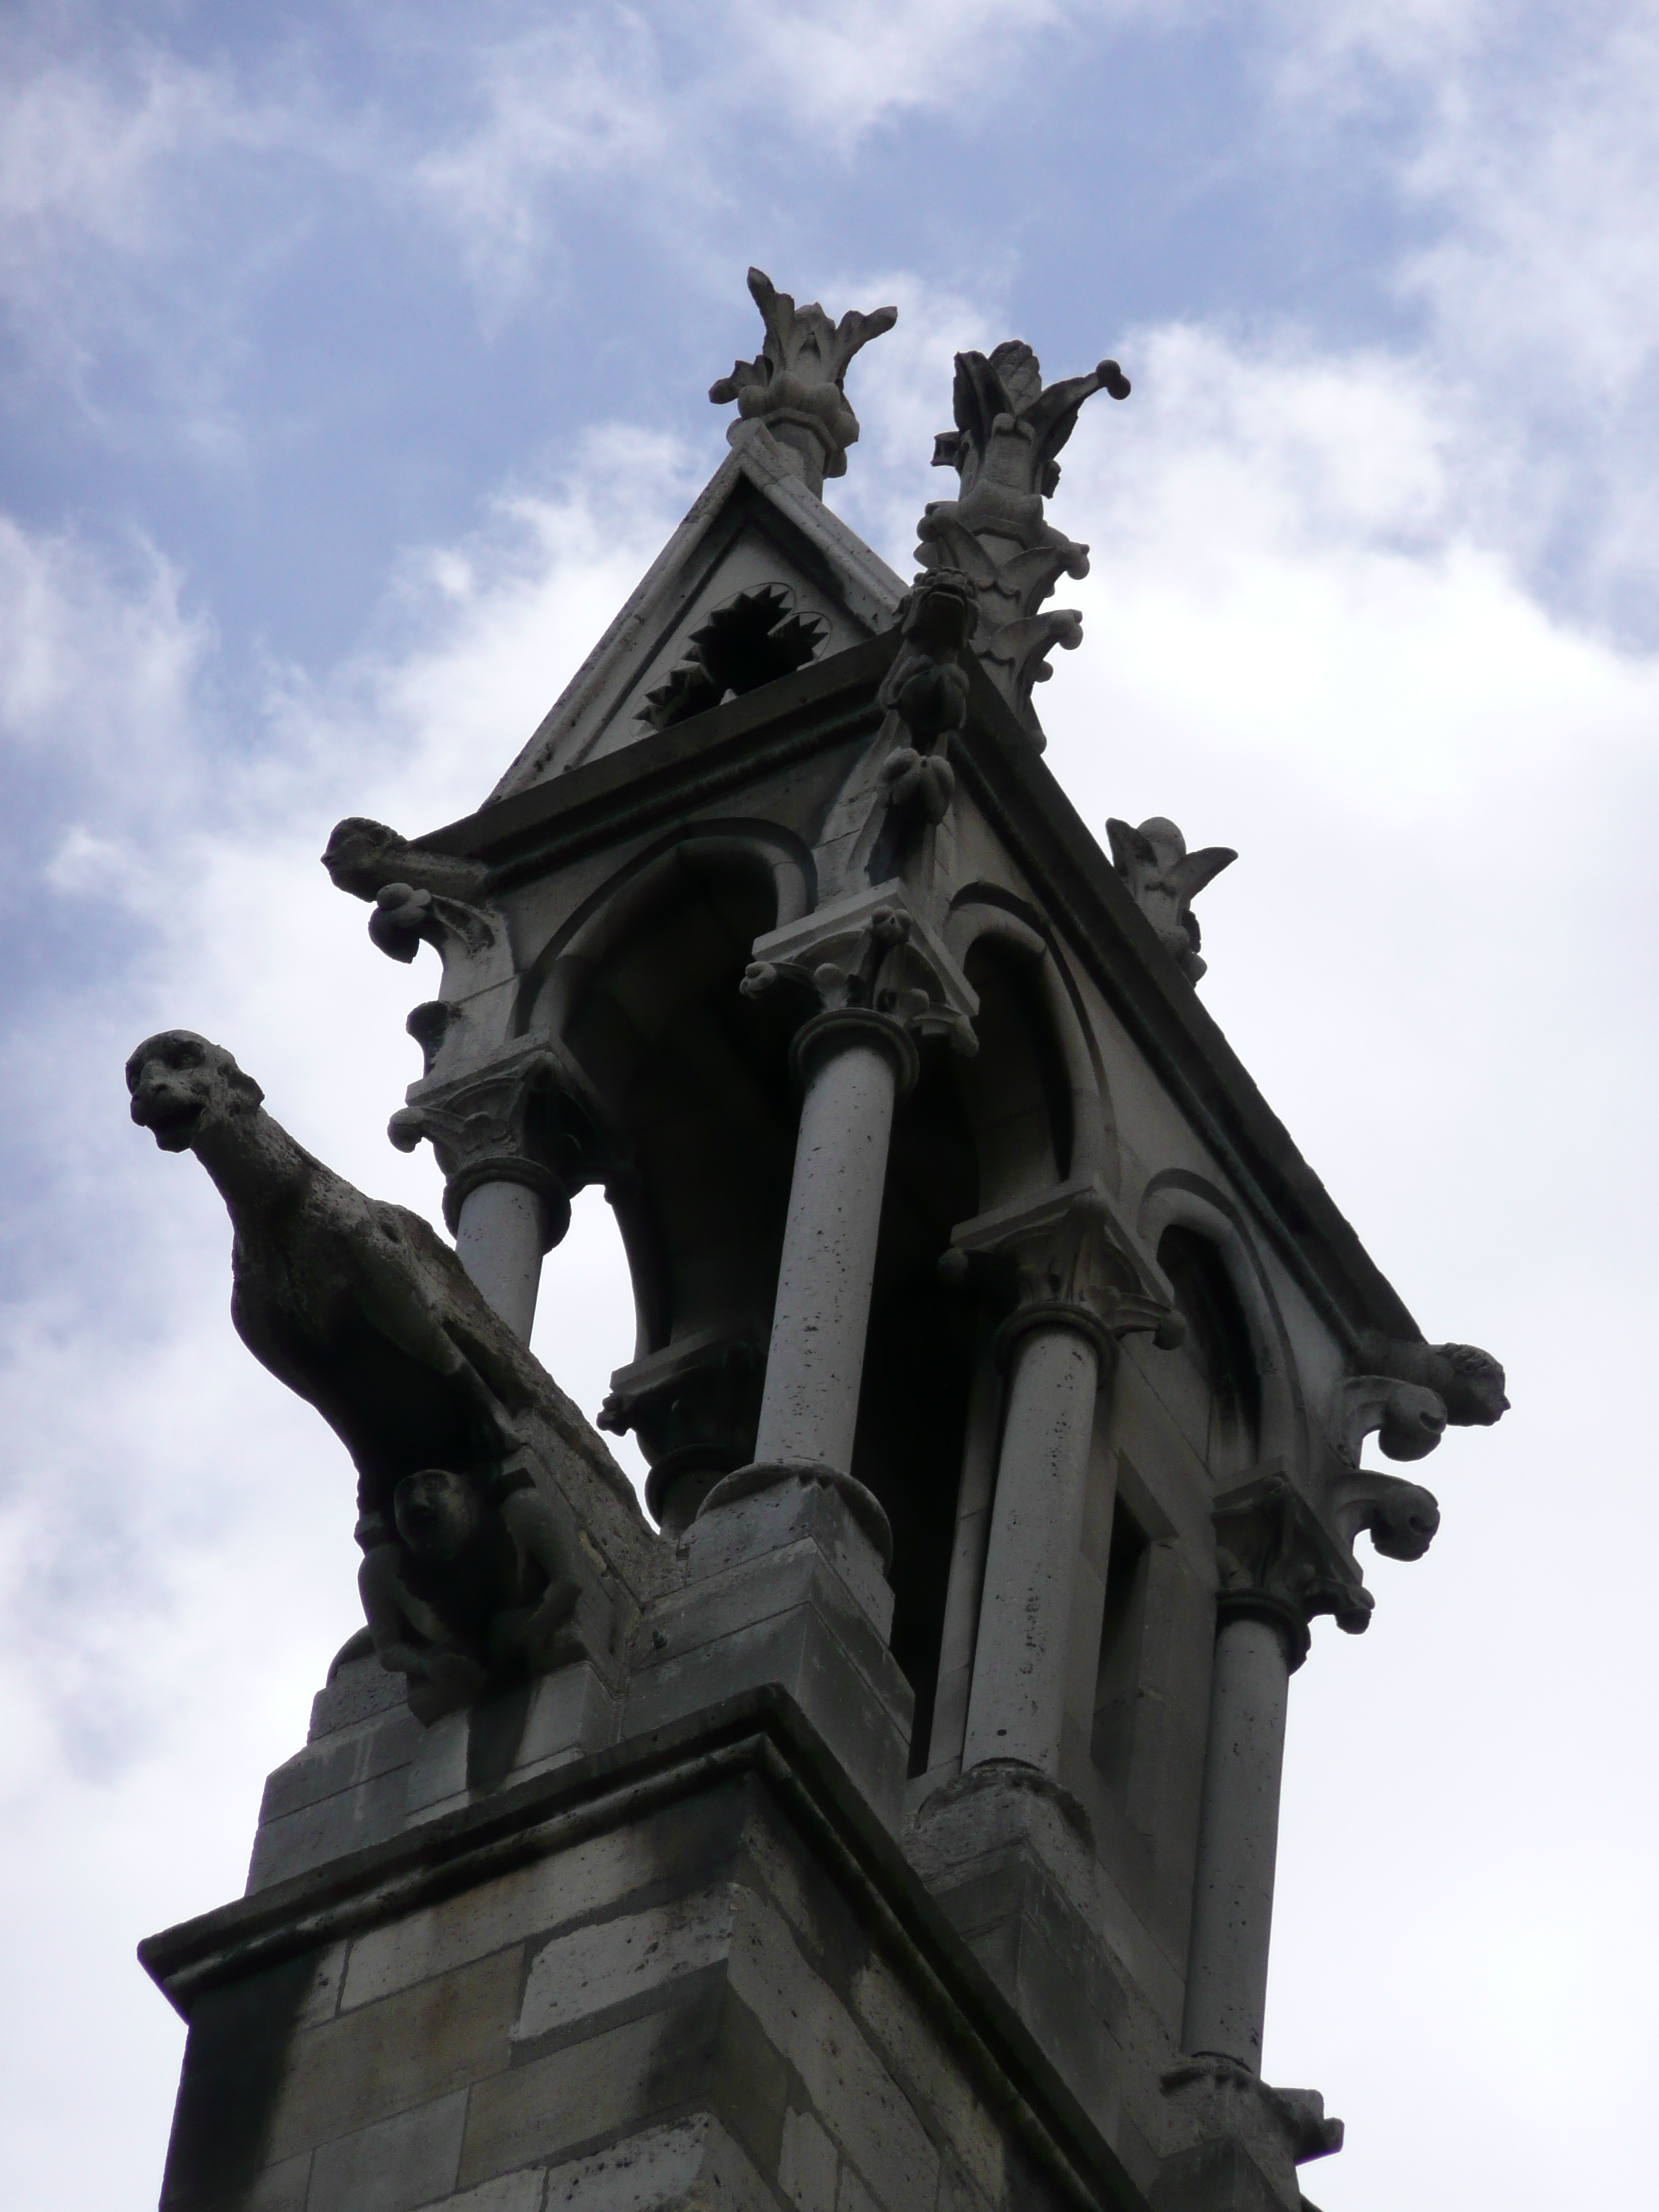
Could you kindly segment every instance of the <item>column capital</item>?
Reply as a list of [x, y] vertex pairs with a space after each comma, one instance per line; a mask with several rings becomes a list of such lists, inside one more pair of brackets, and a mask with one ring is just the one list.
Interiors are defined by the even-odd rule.
[[1301, 1666], [1310, 1647], [1310, 1622], [1319, 1614], [1330, 1613], [1347, 1633], [1360, 1633], [1368, 1626], [1374, 1601], [1365, 1589], [1351, 1550], [1345, 1548], [1281, 1470], [1273, 1468], [1219, 1496], [1212, 1508], [1219, 1580], [1217, 1604], [1218, 1626], [1237, 1619], [1264, 1620], [1280, 1632], [1291, 1672]]
[[605, 1139], [602, 1110], [586, 1079], [564, 1048], [547, 1038], [525, 1038], [515, 1042], [489, 1061], [443, 1081], [423, 1080], [410, 1086], [406, 1103], [388, 1124], [388, 1138], [399, 1150], [412, 1151], [423, 1139], [430, 1141], [446, 1179], [442, 1212], [452, 1234], [458, 1231], [461, 1207], [471, 1192], [489, 1182], [517, 1182], [534, 1190], [544, 1204], [545, 1249], [559, 1243], [568, 1225], [571, 1195], [614, 1165], [614, 1155]]
[[990, 1211], [958, 1225], [940, 1265], [946, 1276], [963, 1277], [975, 1261], [996, 1264], [1012, 1282], [1017, 1304], [999, 1332], [999, 1349], [1005, 1358], [1019, 1337], [1035, 1328], [1068, 1327], [1092, 1340], [1102, 1351], [1132, 1334], [1149, 1334], [1160, 1349], [1176, 1348], [1185, 1339], [1185, 1321], [1174, 1307], [1172, 1289], [1106, 1194], [1094, 1182], [1077, 1179]]
[[902, 1081], [921, 1041], [942, 1036], [959, 1055], [972, 1056], [978, 1048], [971, 1021], [978, 1008], [978, 996], [936, 930], [913, 907], [903, 884], [896, 880], [834, 902], [755, 941], [751, 962], [739, 987], [746, 996], [757, 997], [781, 986], [793, 989], [810, 1012], [801, 1037], [831, 1031], [824, 1016], [860, 1015], [869, 1032], [880, 1022], [905, 1039], [911, 1059], [896, 1045]]

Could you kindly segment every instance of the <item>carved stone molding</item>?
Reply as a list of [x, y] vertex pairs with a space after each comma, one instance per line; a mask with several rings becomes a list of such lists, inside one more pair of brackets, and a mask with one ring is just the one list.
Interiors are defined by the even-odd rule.
[[959, 1054], [970, 1057], [978, 1048], [971, 1021], [979, 1006], [976, 994], [935, 930], [910, 908], [902, 884], [894, 881], [836, 902], [755, 941], [753, 958], [738, 988], [751, 998], [785, 986], [795, 991], [809, 1017], [796, 1041], [797, 1066], [815, 1037], [826, 1034], [830, 1016], [855, 1017], [893, 1031], [902, 1072], [914, 1079], [914, 1054], [917, 1042], [941, 1037]]
[[952, 404], [956, 427], [936, 440], [934, 465], [957, 468], [962, 484], [957, 499], [929, 503], [918, 526], [918, 559], [925, 570], [956, 570], [970, 580], [978, 604], [975, 645], [993, 679], [1036, 732], [1030, 699], [1033, 685], [1050, 675], [1046, 655], [1055, 647], [1072, 650], [1081, 641], [1081, 617], [1073, 611], [1037, 611], [1063, 573], [1078, 579], [1088, 574], [1088, 548], [1069, 539], [1044, 520], [1043, 503], [1060, 482], [1057, 455], [1070, 436], [1083, 403], [1098, 389], [1123, 399], [1131, 388], [1115, 362], [1103, 362], [1087, 375], [1044, 386], [1036, 355], [1021, 341], [1009, 341], [985, 355], [969, 351], [957, 356]]
[[422, 1082], [410, 1087], [408, 1103], [392, 1117], [387, 1135], [398, 1150], [411, 1151], [423, 1139], [430, 1141], [446, 1181], [442, 1211], [453, 1235], [458, 1232], [461, 1206], [470, 1192], [489, 1182], [514, 1182], [535, 1190], [544, 1203], [545, 1249], [556, 1245], [568, 1227], [571, 1198], [578, 1189], [612, 1171], [617, 1161], [604, 1136], [604, 1117], [593, 1092], [567, 1053], [550, 1040], [530, 1038], [488, 1064], [442, 1083]]
[[1168, 1285], [1103, 1192], [1092, 1183], [1075, 1180], [975, 1218], [957, 1227], [940, 1267], [946, 1278], [963, 1279], [975, 1266], [988, 1267], [1012, 1287], [1016, 1304], [999, 1332], [999, 1352], [1006, 1358], [1020, 1336], [1034, 1328], [1068, 1326], [1091, 1338], [1103, 1351], [1132, 1334], [1147, 1334], [1159, 1349], [1176, 1349], [1185, 1340], [1186, 1322], [1174, 1306]]
[[893, 326], [898, 310], [891, 305], [866, 313], [849, 310], [835, 324], [817, 302], [798, 308], [792, 295], [778, 292], [766, 274], [751, 266], [747, 286], [760, 311], [766, 332], [763, 350], [750, 362], [741, 362], [710, 387], [709, 399], [718, 405], [737, 401], [740, 417], [728, 434], [735, 445], [751, 424], [761, 424], [778, 443], [798, 457], [808, 489], [820, 494], [824, 477], [845, 474], [847, 449], [859, 439], [860, 425], [844, 393], [844, 377], [852, 358], [863, 346]]
[[1201, 936], [1197, 918], [1190, 911], [1192, 899], [1238, 856], [1232, 848], [1212, 848], [1188, 854], [1181, 830], [1166, 817], [1152, 817], [1136, 827], [1113, 817], [1105, 824], [1116, 871], [1162, 944], [1188, 979], [1195, 983], [1207, 969], [1200, 952]]
[[1218, 1623], [1243, 1617], [1264, 1620], [1281, 1632], [1291, 1671], [1302, 1665], [1310, 1647], [1310, 1622], [1319, 1614], [1331, 1614], [1345, 1632], [1359, 1633], [1368, 1626], [1374, 1602], [1352, 1559], [1282, 1472], [1273, 1471], [1255, 1477], [1218, 1498], [1212, 1507], [1218, 1574]]

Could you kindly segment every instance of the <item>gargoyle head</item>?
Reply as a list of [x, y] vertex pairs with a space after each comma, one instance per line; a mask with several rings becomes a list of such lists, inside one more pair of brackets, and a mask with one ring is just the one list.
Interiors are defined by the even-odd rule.
[[377, 885], [376, 866], [385, 860], [388, 854], [403, 847], [404, 840], [391, 827], [367, 817], [345, 817], [333, 828], [321, 860], [335, 886], [364, 897], [372, 896]]
[[227, 1050], [195, 1033], [176, 1029], [153, 1036], [140, 1045], [130, 1057], [125, 1068], [133, 1121], [151, 1130], [161, 1150], [177, 1152], [192, 1147], [205, 1130], [255, 1113], [263, 1101], [263, 1091]]
[[1436, 1385], [1446, 1403], [1449, 1419], [1458, 1425], [1489, 1425], [1497, 1422], [1509, 1407], [1504, 1368], [1492, 1355], [1471, 1345], [1447, 1344], [1434, 1348], [1448, 1370]]
[[394, 1496], [394, 1516], [398, 1532], [411, 1554], [426, 1565], [450, 1566], [477, 1544], [484, 1508], [476, 1486], [463, 1475], [445, 1468], [426, 1468], [411, 1473], [398, 1481]]

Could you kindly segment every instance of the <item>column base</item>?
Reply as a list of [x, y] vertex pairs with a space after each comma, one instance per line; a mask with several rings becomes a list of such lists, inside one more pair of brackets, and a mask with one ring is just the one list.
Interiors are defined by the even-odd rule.
[[686, 1583], [652, 1605], [642, 1625], [623, 1723], [624, 1738], [660, 1727], [746, 1691], [775, 1684], [791, 1696], [890, 1830], [899, 1826], [915, 1694], [885, 1645], [894, 1603], [871, 1524], [872, 1513], [886, 1527], [876, 1501], [848, 1477], [818, 1467], [756, 1466], [738, 1470], [715, 1486], [681, 1542]]

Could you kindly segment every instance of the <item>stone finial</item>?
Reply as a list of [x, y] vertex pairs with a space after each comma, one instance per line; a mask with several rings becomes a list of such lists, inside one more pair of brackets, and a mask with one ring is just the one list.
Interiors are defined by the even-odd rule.
[[850, 310], [835, 325], [817, 302], [798, 309], [791, 295], [779, 293], [763, 271], [750, 267], [747, 283], [767, 330], [763, 348], [752, 362], [741, 362], [710, 387], [709, 398], [718, 405], [738, 402], [740, 419], [727, 434], [736, 444], [749, 423], [761, 423], [778, 442], [799, 457], [808, 489], [819, 495], [824, 477], [845, 474], [847, 448], [860, 437], [859, 420], [844, 396], [844, 376], [853, 357], [865, 344], [894, 326], [898, 311], [892, 305], [866, 313]]
[[1131, 388], [1115, 362], [1103, 361], [1089, 374], [1043, 386], [1039, 362], [1027, 343], [1010, 340], [985, 356], [971, 351], [957, 356], [952, 400], [956, 428], [936, 439], [933, 465], [956, 467], [962, 483], [957, 499], [929, 503], [919, 525], [917, 557], [925, 569], [950, 568], [964, 572], [974, 583], [980, 609], [976, 645], [988, 671], [1041, 741], [1030, 702], [1032, 686], [1050, 675], [1046, 656], [1053, 647], [1073, 649], [1081, 641], [1081, 617], [1073, 611], [1037, 611], [1063, 573], [1078, 579], [1088, 574], [1088, 550], [1046, 523], [1042, 505], [1059, 483], [1058, 453], [1069, 438], [1083, 403], [1101, 388], [1121, 400]]
[[1164, 947], [1188, 980], [1195, 983], [1206, 971], [1207, 964], [1200, 955], [1201, 935], [1197, 918], [1191, 913], [1191, 900], [1238, 856], [1233, 848], [1210, 848], [1189, 854], [1179, 827], [1165, 817], [1152, 817], [1137, 827], [1113, 817], [1106, 824], [1115, 869]]

